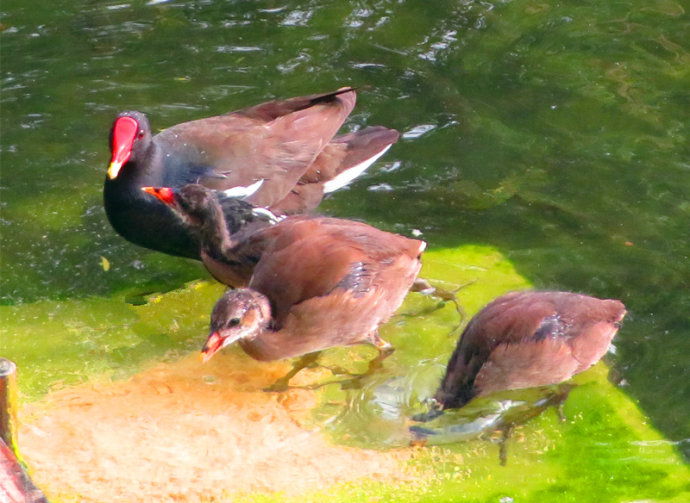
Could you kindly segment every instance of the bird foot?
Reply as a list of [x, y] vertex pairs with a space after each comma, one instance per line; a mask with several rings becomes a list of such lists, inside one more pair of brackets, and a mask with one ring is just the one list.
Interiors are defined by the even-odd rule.
[[379, 353], [375, 358], [370, 361], [367, 369], [363, 374], [355, 375], [350, 379], [345, 380], [341, 382], [341, 389], [345, 390], [350, 389], [361, 389], [363, 380], [378, 371], [383, 367], [383, 361], [394, 352], [394, 348], [391, 344], [374, 334], [376, 341], [375, 345], [379, 349]]
[[441, 403], [435, 398], [432, 397], [427, 399], [422, 402], [428, 406], [428, 411], [423, 413], [417, 414], [412, 416], [412, 420], [420, 422], [427, 422], [432, 420], [444, 414], [444, 412]]
[[293, 365], [292, 369], [286, 374], [271, 385], [265, 388], [264, 391], [271, 392], [283, 392], [290, 388], [289, 381], [304, 368], [312, 368], [317, 366], [317, 362], [320, 352], [314, 352], [301, 356]]
[[285, 384], [281, 384], [275, 383], [271, 385], [264, 388], [263, 389], [264, 392], [273, 392], [278, 393], [286, 391], [289, 389], [289, 386]]
[[440, 302], [426, 312], [421, 312], [416, 314], [429, 314], [444, 307], [447, 302], [453, 302], [461, 319], [461, 324], [466, 318], [466, 313], [460, 304], [457, 299], [457, 293], [462, 289], [476, 282], [476, 280], [472, 280], [462, 284], [453, 290], [446, 290], [432, 285], [426, 280], [422, 278], [417, 278], [410, 289], [411, 292], [416, 292], [439, 299]]
[[337, 367], [327, 367], [330, 372], [334, 375], [343, 376], [352, 376], [356, 375], [351, 372], [347, 369], [343, 367], [335, 366]]

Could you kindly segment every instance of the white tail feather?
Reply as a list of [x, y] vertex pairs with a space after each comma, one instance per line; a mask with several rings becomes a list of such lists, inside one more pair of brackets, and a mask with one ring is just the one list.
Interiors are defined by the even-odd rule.
[[385, 148], [375, 155], [356, 165], [351, 168], [344, 171], [332, 179], [324, 183], [324, 193], [329, 193], [346, 186], [353, 180], [359, 176], [392, 146], [388, 144]]

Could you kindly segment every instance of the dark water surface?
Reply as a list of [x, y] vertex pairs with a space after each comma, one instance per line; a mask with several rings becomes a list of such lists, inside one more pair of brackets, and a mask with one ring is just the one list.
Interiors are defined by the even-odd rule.
[[614, 375], [660, 430], [690, 456], [690, 258], [690, 201], [690, 20], [681, 3], [672, 1], [548, 2], [393, 1], [127, 2], [58, 1], [41, 3], [2, 1], [2, 139], [0, 197], [1, 268], [0, 301], [9, 305], [39, 300], [169, 290], [204, 274], [199, 265], [137, 248], [115, 235], [104, 217], [101, 189], [108, 159], [107, 133], [118, 110], [137, 109], [148, 114], [154, 129], [276, 98], [325, 91], [349, 84], [361, 88], [358, 104], [346, 128], [380, 124], [399, 129], [404, 137], [357, 184], [326, 201], [321, 209], [332, 214], [362, 219], [388, 230], [420, 229], [432, 248], [474, 243], [496, 246], [537, 287], [575, 290], [623, 300], [631, 312], [617, 340]]

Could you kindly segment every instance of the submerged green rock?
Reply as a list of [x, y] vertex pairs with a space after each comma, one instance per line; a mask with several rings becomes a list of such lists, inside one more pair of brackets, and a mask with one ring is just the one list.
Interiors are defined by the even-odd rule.
[[[366, 481], [362, 483], [337, 485], [329, 490], [287, 499], [282, 495], [245, 495], [242, 501], [352, 502], [387, 501], [417, 502], [464, 501], [470, 502], [553, 501], [566, 502], [687, 501], [690, 496], [690, 472], [671, 444], [652, 428], [626, 392], [607, 381], [608, 367], [600, 363], [574, 379], [575, 386], [564, 405], [565, 422], [561, 422], [553, 408], [516, 427], [508, 441], [508, 465], [499, 465], [497, 437], [490, 428], [466, 439], [416, 447], [413, 458], [400, 468], [406, 474], [402, 482]], [[453, 249], [431, 250], [425, 254], [422, 276], [436, 286], [455, 293], [459, 305], [420, 294], [410, 294], [397, 315], [380, 332], [397, 348], [378, 373], [351, 390], [334, 383], [320, 388], [321, 403], [307, 426], [319, 426], [337, 442], [369, 448], [409, 447], [411, 416], [424, 409], [423, 399], [433, 393], [460, 332], [469, 317], [494, 298], [510, 290], [529, 288], [531, 284], [517, 273], [510, 262], [493, 248], [469, 245]], [[0, 307], [0, 354], [18, 363], [20, 392], [24, 401], [34, 401], [52, 389], [107, 376], [115, 380], [131, 375], [146, 364], [199, 350], [206, 336], [209, 312], [224, 287], [206, 282], [194, 282], [179, 290], [148, 297], [142, 305], [127, 303], [124, 297], [75, 299]], [[373, 354], [370, 347], [339, 348], [325, 353], [323, 360], [350, 363], [360, 370]], [[527, 395], [518, 393], [499, 397], [518, 403]], [[457, 418], [447, 415], [445, 428]]]

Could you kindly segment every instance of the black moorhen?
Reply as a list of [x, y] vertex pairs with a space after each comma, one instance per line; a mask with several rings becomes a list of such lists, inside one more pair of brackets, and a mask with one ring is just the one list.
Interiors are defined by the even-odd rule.
[[194, 229], [178, 218], [163, 204], [141, 193], [143, 186], [179, 187], [189, 183], [198, 183], [216, 190], [231, 226], [235, 219], [229, 215], [236, 204], [223, 199], [242, 197], [254, 206], [266, 208], [276, 215], [292, 214], [310, 210], [317, 206], [325, 193], [338, 189], [360, 174], [398, 139], [397, 131], [378, 126], [339, 136], [334, 136], [355, 105], [356, 93], [352, 88], [343, 88], [334, 92], [265, 103], [223, 115], [177, 124], [153, 136], [147, 119], [141, 112], [123, 112], [115, 119], [110, 135], [111, 160], [104, 185], [104, 205], [110, 223], [117, 232], [133, 243], [169, 254], [199, 259], [199, 236]]
[[[223, 347], [237, 341], [252, 358], [264, 361], [307, 355], [305, 362], [315, 359], [311, 354], [330, 347], [368, 342], [376, 346], [383, 355], [391, 346], [377, 335], [377, 327], [389, 319], [402, 302], [421, 268], [420, 256], [426, 246], [425, 242], [382, 231], [363, 223], [326, 217], [292, 216], [255, 232], [236, 245], [228, 233], [216, 201], [207, 189], [199, 185], [189, 185], [176, 190], [161, 188], [147, 190], [202, 227], [202, 255], [225, 256], [225, 263], [247, 263], [250, 276], [248, 287], [227, 291], [214, 307], [211, 319], [211, 333], [203, 350], [204, 362]], [[284, 385], [304, 364], [279, 381]]]
[[585, 370], [600, 360], [606, 352], [626, 313], [625, 306], [618, 300], [604, 300], [580, 294], [555, 291], [523, 291], [509, 293], [498, 298], [483, 308], [467, 325], [447, 366], [446, 373], [434, 397], [441, 409], [461, 408], [477, 395], [486, 395], [496, 391], [543, 386], [560, 383]]

